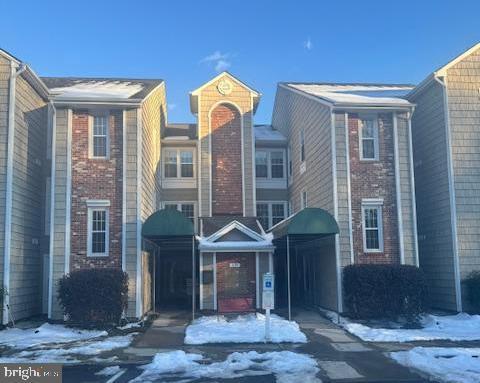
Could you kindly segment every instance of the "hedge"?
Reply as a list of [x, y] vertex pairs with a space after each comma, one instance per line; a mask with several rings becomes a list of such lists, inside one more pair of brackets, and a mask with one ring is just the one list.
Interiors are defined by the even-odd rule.
[[424, 311], [427, 293], [425, 276], [419, 268], [406, 265], [382, 265], [358, 264], [345, 267], [343, 274], [344, 298], [349, 316], [356, 319], [388, 319], [395, 320], [402, 316], [409, 322], [416, 322], [420, 314]]
[[69, 274], [64, 276], [59, 282], [58, 293], [59, 291], [59, 301], [69, 319], [75, 323], [87, 325], [102, 324], [110, 324], [119, 322], [124, 311], [127, 307], [128, 297], [128, 275], [120, 269], [106, 268], [94, 268], [74, 271]]
[[480, 311], [480, 271], [475, 271], [470, 273], [466, 279], [464, 280], [464, 284], [466, 288], [468, 300], [474, 310]]

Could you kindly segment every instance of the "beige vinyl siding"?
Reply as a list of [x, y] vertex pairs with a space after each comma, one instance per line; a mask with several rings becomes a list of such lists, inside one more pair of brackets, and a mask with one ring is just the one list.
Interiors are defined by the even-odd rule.
[[132, 317], [136, 317], [136, 281], [137, 259], [137, 131], [137, 109], [129, 109], [125, 111], [126, 119], [126, 137], [123, 138], [126, 140], [126, 169], [124, 169], [126, 182], [126, 216], [125, 239], [125, 255], [126, 261], [125, 270], [129, 276], [128, 307], [127, 316]]
[[[286, 136], [292, 147], [293, 182], [289, 188], [290, 198], [294, 212], [300, 211], [300, 197], [303, 190], [307, 190], [308, 198], [308, 206], [322, 208], [333, 214], [333, 199], [331, 131], [331, 114], [329, 108], [316, 101], [279, 86], [277, 90], [272, 120], [272, 126]], [[306, 171], [300, 175], [300, 141], [299, 137], [302, 127], [305, 131]]]
[[337, 222], [339, 226], [339, 239], [341, 267], [351, 264], [351, 248], [349, 204], [348, 182], [347, 161], [346, 131], [345, 122], [345, 112], [334, 113], [335, 129], [336, 163], [337, 200], [338, 208], [338, 213]]
[[68, 110], [63, 108], [57, 108], [56, 117], [55, 152], [55, 157], [51, 159], [55, 162], [55, 186], [53, 191], [54, 195], [54, 206], [51, 208], [54, 209], [53, 232], [53, 249], [50, 250], [53, 257], [53, 265], [51, 273], [53, 278], [52, 295], [52, 319], [63, 319], [63, 312], [58, 303], [58, 281], [64, 275], [65, 265], [65, 244], [66, 200], [67, 170], [67, 136]]
[[160, 197], [159, 202], [176, 201], [198, 201], [198, 189], [160, 189]]
[[[214, 270], [213, 257], [213, 253], [200, 253], [201, 261], [200, 272], [202, 275], [203, 282], [200, 286], [201, 292], [201, 306], [203, 310], [214, 310], [214, 290], [213, 283], [214, 279], [213, 276]], [[210, 274], [210, 277], [207, 277], [207, 274]]]
[[[480, 48], [448, 69], [446, 80], [448, 92], [448, 101], [450, 121], [453, 169], [456, 205], [459, 263], [461, 280], [474, 270], [480, 270], [480, 148], [480, 100], [479, 96], [480, 82]], [[462, 300], [467, 304], [467, 299]]]
[[414, 222], [413, 205], [414, 203], [412, 193], [412, 181], [409, 141], [409, 136], [408, 115], [399, 113], [397, 117], [398, 149], [399, 161], [400, 186], [402, 215], [405, 265], [416, 265], [415, 227]]
[[46, 103], [22, 77], [18, 77], [16, 87], [15, 131], [14, 144], [12, 201], [11, 252], [10, 281], [10, 304], [13, 314], [16, 319], [24, 318], [41, 312], [42, 255], [40, 241], [45, 233], [42, 226], [45, 188], [44, 175], [44, 166], [46, 159], [46, 145], [48, 109]]
[[4, 258], [5, 206], [6, 165], [7, 149], [7, 140], [9, 95], [10, 61], [0, 55], [0, 280], [1, 286], [3, 286]]
[[430, 302], [433, 307], [456, 310], [454, 262], [449, 194], [446, 134], [443, 92], [442, 87], [437, 83], [432, 81], [426, 88], [420, 91], [410, 100], [417, 105], [412, 118], [412, 134], [414, 154], [415, 174], [415, 183], [417, 206], [417, 223], [418, 227], [420, 266], [425, 272], [429, 283]]

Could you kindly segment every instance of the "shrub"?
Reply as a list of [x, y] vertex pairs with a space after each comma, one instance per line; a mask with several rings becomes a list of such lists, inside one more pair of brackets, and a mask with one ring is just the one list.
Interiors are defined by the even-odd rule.
[[474, 310], [480, 311], [480, 271], [475, 271], [470, 273], [468, 277], [464, 280], [464, 284], [466, 288], [468, 296], [468, 300]]
[[403, 265], [376, 265], [364, 264], [362, 265], [351, 265], [346, 267], [343, 274], [344, 298], [349, 315], [357, 319], [375, 319], [386, 318], [395, 320], [402, 316], [406, 318], [408, 322], [416, 322], [420, 314], [424, 311], [426, 299], [426, 281], [423, 273], [418, 267]]
[[128, 292], [128, 275], [120, 269], [103, 269], [97, 268], [74, 271], [62, 278], [59, 282], [59, 301], [61, 305], [71, 321], [85, 325], [119, 323], [122, 313], [127, 308]]

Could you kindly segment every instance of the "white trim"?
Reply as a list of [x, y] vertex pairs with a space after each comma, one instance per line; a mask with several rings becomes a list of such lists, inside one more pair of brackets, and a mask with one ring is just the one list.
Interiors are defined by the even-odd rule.
[[71, 215], [72, 193], [72, 135], [73, 113], [72, 109], [67, 109], [67, 123], [66, 164], [66, 196], [65, 233], [64, 265], [64, 274], [68, 274], [70, 272], [71, 242]]
[[213, 208], [212, 197], [213, 199], [212, 174], [212, 136], [211, 115], [216, 107], [223, 104], [232, 106], [236, 108], [238, 112], [240, 117], [241, 139], [241, 150], [242, 192], [242, 204], [243, 216], [245, 216], [245, 184], [244, 167], [245, 169], [244, 160], [244, 132], [243, 134], [244, 127], [243, 112], [241, 107], [236, 103], [230, 100], [219, 100], [212, 105], [209, 110], [208, 115], [208, 128], [209, 136], [208, 134], [209, 146], [209, 181], [210, 185], [209, 192], [210, 198], [209, 203], [210, 207], [209, 212], [209, 216], [212, 216]]
[[[201, 120], [200, 108], [201, 104], [201, 96], [199, 93], [198, 98], [198, 103], [197, 124], [197, 128], [198, 144], [197, 148], [198, 164], [198, 197], [199, 217], [203, 217], [202, 206], [202, 180], [201, 182], [202, 174], [202, 156], [201, 158], [202, 152], [202, 139], [201, 132], [201, 128], [202, 128], [200, 124]], [[210, 137], [207, 138], [210, 140]]]
[[409, 166], [410, 176], [411, 190], [412, 212], [413, 230], [415, 257], [416, 266], [419, 267], [419, 257], [418, 242], [417, 223], [416, 200], [415, 186], [414, 163], [413, 155], [412, 132], [411, 120], [412, 116], [410, 112], [408, 115], [408, 120], [409, 158]]
[[[260, 204], [265, 204], [267, 205], [268, 223], [268, 227], [266, 228], [261, 228], [268, 231], [270, 227], [271, 228], [275, 226], [279, 223], [281, 222], [281, 221], [276, 223], [277, 224], [273, 225], [273, 212], [272, 205], [275, 204], [283, 204], [284, 208], [284, 217], [282, 221], [285, 219], [289, 216], [288, 211], [288, 203], [287, 201], [277, 200], [260, 200], [256, 202], [256, 211], [257, 209], [257, 205]], [[257, 215], [257, 222], [259, 221]]]
[[260, 272], [259, 267], [259, 251], [255, 252], [255, 266], [256, 274], [255, 272], [256, 281], [255, 279], [256, 287], [256, 309], [260, 309], [260, 295], [259, 276]]
[[[90, 111], [88, 115], [88, 158], [92, 160], [106, 160], [110, 159], [110, 116], [109, 111], [98, 111], [92, 112]], [[104, 117], [106, 120], [106, 145], [105, 156], [94, 156], [94, 117]]]
[[[373, 116], [362, 116], [360, 115], [358, 119], [358, 126], [359, 148], [359, 157], [360, 161], [370, 162], [379, 161], [380, 156], [379, 153], [379, 128], [378, 117], [377, 115]], [[369, 120], [373, 121], [374, 133], [374, 138], [364, 138], [368, 140], [373, 140], [374, 144], [374, 158], [365, 158], [363, 152], [363, 120]]]
[[88, 200], [85, 202], [88, 207], [91, 208], [95, 208], [100, 207], [98, 208], [105, 207], [110, 207], [111, 205], [111, 204], [110, 200], [109, 200], [91, 199], [93, 200]]
[[[331, 119], [331, 138], [332, 172], [333, 194], [334, 216], [335, 220], [338, 221], [338, 203], [337, 180], [337, 170], [336, 147], [336, 140], [335, 117], [332, 109], [330, 109]], [[335, 245], [336, 267], [337, 291], [337, 308], [338, 312], [343, 312], [342, 282], [340, 245], [339, 238], [339, 234], [335, 234]]]
[[403, 223], [403, 216], [401, 196], [401, 184], [400, 173], [399, 150], [398, 121], [397, 113], [395, 112], [392, 113], [393, 125], [394, 147], [394, 154], [395, 178], [396, 198], [397, 212], [398, 232], [399, 240], [400, 262], [402, 265], [405, 264], [404, 238]]
[[[255, 162], [251, 160], [252, 166], [252, 196], [253, 206], [252, 208], [253, 212], [253, 216], [256, 216], [256, 190], [257, 184], [256, 186], [255, 169]], [[252, 146], [251, 144], [252, 156], [256, 155], [255, 154], [255, 144], [254, 123], [253, 113], [254, 105], [253, 96], [252, 94], [250, 98], [251, 100], [251, 106], [250, 104], [251, 110], [250, 109], [251, 119], [250, 117], [251, 125], [251, 140]]]
[[[287, 154], [285, 148], [256, 148], [253, 159], [254, 168], [255, 170], [253, 175], [259, 188], [276, 189], [278, 188], [283, 189], [287, 188], [287, 176], [288, 172], [287, 165]], [[283, 169], [282, 178], [272, 178], [272, 152], [282, 152]], [[261, 152], [267, 153], [266, 154], [267, 177], [258, 177], [256, 173], [256, 155]]]
[[244, 130], [243, 115], [241, 112], [240, 116], [241, 126], [241, 163], [242, 185], [242, 202], [243, 216], [246, 216], [245, 195], [245, 180], [246, 182], [245, 173], [245, 155], [244, 134]]
[[48, 318], [52, 319], [53, 299], [53, 281], [54, 237], [55, 233], [54, 229], [55, 207], [55, 195], [56, 161], [56, 109], [53, 103], [50, 103], [49, 113], [49, 119], [51, 120], [52, 138], [52, 144], [51, 148], [52, 152], [51, 157], [51, 173], [50, 218], [49, 250], [49, 267], [48, 300]]
[[137, 112], [137, 165], [136, 169], [137, 183], [137, 207], [136, 205], [137, 211], [136, 250], [136, 317], [139, 318], [143, 315], [142, 289], [142, 239], [141, 234], [142, 220], [141, 216], [142, 208], [142, 181], [143, 177], [142, 172], [142, 146], [143, 130], [142, 109], [138, 107]]
[[[362, 228], [363, 250], [364, 254], [383, 253], [384, 249], [383, 226], [383, 200], [377, 200], [377, 202], [373, 199], [363, 199], [361, 207]], [[364, 215], [365, 209], [377, 209], [377, 226], [379, 245], [379, 249], [373, 249], [367, 248], [366, 239], [365, 214]]]
[[350, 248], [350, 257], [351, 265], [355, 263], [354, 251], [353, 240], [352, 204], [351, 193], [351, 173], [350, 169], [349, 134], [348, 112], [345, 112], [344, 114], [345, 124], [344, 122], [345, 128], [345, 135], [346, 157], [346, 161], [347, 183], [347, 193], [348, 215], [349, 240]]
[[447, 151], [447, 163], [448, 183], [450, 200], [451, 220], [453, 255], [456, 303], [456, 307], [459, 312], [463, 311], [463, 307], [460, 276], [459, 258], [458, 249], [457, 217], [456, 208], [456, 194], [454, 182], [454, 172], [452, 155], [451, 132], [449, 109], [449, 105], [446, 78], [442, 81], [435, 76], [435, 80], [442, 86], [443, 94], [443, 104], [445, 116], [445, 128]]
[[[109, 204], [101, 205], [90, 205], [89, 206], [87, 202], [88, 209], [87, 207], [87, 257], [91, 258], [100, 257], [109, 257], [109, 243], [110, 239], [109, 226], [110, 213]], [[92, 253], [92, 238], [93, 230], [92, 223], [93, 217], [92, 215], [93, 211], [105, 211], [105, 253]]]
[[203, 254], [204, 253], [200, 252], [199, 257], [199, 270], [200, 268], [199, 277], [199, 304], [200, 310], [203, 310], [204, 309], [203, 298], [204, 293], [203, 292], [204, 287], [203, 284]]
[[[163, 148], [161, 155], [161, 161], [162, 187], [166, 189], [171, 188], [196, 188], [197, 180], [197, 162], [196, 155], [197, 157], [197, 152], [196, 148], [191, 146], [189, 147], [182, 146], [168, 147], [168, 146]], [[188, 152], [192, 154], [193, 177], [183, 177], [181, 174], [181, 152]], [[176, 151], [176, 177], [166, 177], [165, 167], [167, 163], [166, 164], [166, 159], [167, 151]]]
[[122, 235], [122, 270], [126, 272], [126, 233], [127, 215], [126, 211], [127, 207], [127, 187], [126, 183], [127, 161], [127, 111], [123, 109], [122, 114]]
[[255, 241], [264, 241], [265, 239], [260, 235], [247, 227], [238, 221], [235, 220], [230, 223], [208, 237], [207, 236], [206, 241], [210, 242], [214, 242], [229, 232], [235, 229], [240, 231], [251, 238]]
[[216, 252], [213, 252], [213, 285], [214, 305], [214, 310], [217, 310], [217, 269], [216, 256]]
[[208, 86], [212, 84], [223, 76], [227, 76], [227, 77], [248, 90], [252, 93], [258, 96], [262, 95], [256, 91], [229, 73], [230, 72], [223, 71], [212, 79], [196, 89], [190, 92], [191, 95], [199, 95], [201, 90]]
[[473, 53], [478, 49], [480, 49], [480, 43], [476, 43], [475, 45], [465, 51], [449, 62], [445, 65], [434, 72], [434, 75], [439, 76], [441, 77], [446, 76], [448, 69], [449, 69], [456, 64], [461, 61], [465, 58]]

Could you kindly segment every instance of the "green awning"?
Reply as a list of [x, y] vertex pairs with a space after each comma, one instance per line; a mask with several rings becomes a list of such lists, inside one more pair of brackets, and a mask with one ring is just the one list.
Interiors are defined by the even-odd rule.
[[194, 236], [194, 228], [193, 223], [180, 212], [173, 209], [164, 209], [155, 212], [145, 221], [142, 227], [142, 236], [148, 238], [174, 237], [187, 236]]
[[329, 213], [327, 211], [320, 208], [306, 208], [280, 222], [267, 231], [273, 233], [275, 239], [288, 235], [328, 236], [329, 235], [334, 235], [339, 233], [339, 229], [335, 218]]

